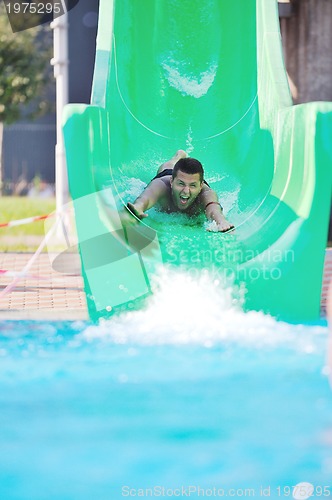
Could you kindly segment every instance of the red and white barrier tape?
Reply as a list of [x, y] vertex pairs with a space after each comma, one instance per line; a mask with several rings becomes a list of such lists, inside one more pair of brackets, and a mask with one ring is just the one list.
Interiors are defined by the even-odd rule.
[[18, 220], [11, 221], [6, 223], [0, 223], [0, 228], [7, 227], [12, 227], [27, 224], [38, 221], [44, 220], [48, 218], [49, 217], [53, 216], [53, 214], [49, 214], [49, 215], [36, 216], [22, 219]]
[[[25, 274], [21, 271], [13, 271], [2, 269], [0, 269], [0, 279], [2, 275], [3, 276], [16, 278], [17, 277], [23, 278], [26, 280], [33, 280], [48, 281], [52, 280], [52, 282], [56, 281], [63, 282], [63, 278], [53, 277], [49, 277], [37, 275], [29, 274]], [[65, 277], [77, 277], [81, 276], [80, 274], [70, 273], [66, 273]]]
[[[0, 276], [3, 275], [13, 278], [12, 282], [7, 285], [0, 293], [0, 299], [11, 292], [22, 279], [45, 280], [46, 282], [50, 278], [28, 274], [31, 268], [40, 255], [45, 246], [46, 246], [56, 230], [60, 222], [62, 224], [67, 243], [69, 241], [63, 221], [63, 214], [54, 212], [48, 215], [36, 216], [0, 224], [0, 228], [5, 227], [17, 226], [20, 225], [47, 219], [49, 217], [57, 216], [55, 222], [40, 244], [36, 252], [20, 272], [11, 271], [3, 269], [0, 269]], [[63, 278], [58, 278], [52, 277], [52, 281], [63, 281]], [[81, 276], [78, 274], [69, 274], [68, 277]]]
[[13, 281], [4, 288], [0, 293], [0, 299], [2, 298], [13, 290], [20, 280], [21, 280], [29, 274], [30, 269], [38, 258], [43, 249], [48, 243], [48, 242], [55, 231], [57, 227], [60, 220], [59, 214], [53, 226], [46, 235], [35, 253], [25, 266], [21, 272], [13, 278]]
[[[25, 278], [26, 279], [40, 279], [37, 275], [26, 275], [22, 274], [22, 271], [12, 271], [8, 270], [0, 269], [0, 278], [1, 276], [12, 277], [16, 277], [20, 276]], [[41, 279], [45, 279], [46, 278], [41, 278]]]

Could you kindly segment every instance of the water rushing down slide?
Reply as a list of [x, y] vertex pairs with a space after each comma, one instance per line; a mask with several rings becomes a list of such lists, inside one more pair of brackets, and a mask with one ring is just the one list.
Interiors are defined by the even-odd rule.
[[[285, 320], [295, 321], [318, 320], [331, 188], [332, 145], [329, 139], [332, 129], [332, 103], [320, 103], [292, 106], [282, 58], [276, 0], [207, 0], [101, 0], [94, 79], [91, 106], [73, 105], [66, 108], [64, 127], [71, 194], [74, 201], [82, 267], [91, 319], [105, 318], [119, 310], [140, 309], [154, 289], [160, 266], [180, 274], [197, 275], [205, 268], [226, 290], [231, 286], [235, 299], [241, 290], [244, 310], [261, 310]], [[193, 220], [181, 215], [167, 216], [151, 209], [148, 219], [129, 230], [122, 227], [118, 212], [128, 200], [133, 200], [155, 173], [158, 166], [181, 148], [202, 161], [209, 184], [217, 191], [228, 218], [236, 225], [236, 232], [225, 235], [207, 232], [204, 220]]]

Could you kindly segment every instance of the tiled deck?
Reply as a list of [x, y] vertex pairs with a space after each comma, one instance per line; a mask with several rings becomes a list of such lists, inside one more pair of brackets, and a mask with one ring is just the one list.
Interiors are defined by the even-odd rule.
[[[40, 254], [38, 259], [29, 271], [29, 277], [21, 280], [13, 290], [0, 300], [0, 319], [26, 319], [49, 320], [80, 320], [88, 318], [82, 277], [78, 275], [64, 275], [57, 272], [52, 268], [48, 254]], [[7, 270], [11, 272], [20, 272], [32, 257], [34, 253], [0, 253], [0, 270]], [[332, 276], [332, 248], [328, 248], [326, 253], [323, 286], [322, 290], [321, 307], [322, 316], [326, 314], [326, 303], [328, 287]], [[8, 274], [0, 274], [0, 293], [14, 278]]]
[[326, 315], [327, 299], [328, 289], [330, 285], [332, 278], [332, 247], [326, 249], [325, 259], [324, 272], [323, 282], [322, 286], [321, 305], [321, 309], [322, 315]]
[[[47, 253], [40, 255], [29, 271], [29, 277], [20, 280], [15, 288], [4, 297], [0, 299], [0, 319], [12, 319], [65, 320], [88, 319], [82, 276], [63, 275], [53, 270]], [[12, 272], [20, 272], [32, 257], [34, 253], [0, 253], [0, 269]], [[8, 273], [0, 275], [0, 292], [15, 278]]]

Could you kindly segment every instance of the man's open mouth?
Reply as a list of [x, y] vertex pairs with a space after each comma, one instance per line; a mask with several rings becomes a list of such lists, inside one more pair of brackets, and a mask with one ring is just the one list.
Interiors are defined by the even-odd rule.
[[180, 203], [183, 205], [185, 205], [188, 201], [190, 197], [184, 197], [180, 196]]

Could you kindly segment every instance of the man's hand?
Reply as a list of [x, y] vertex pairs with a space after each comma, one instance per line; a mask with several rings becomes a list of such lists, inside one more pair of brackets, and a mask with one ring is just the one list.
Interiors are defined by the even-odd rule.
[[234, 225], [228, 222], [223, 213], [223, 210], [218, 200], [217, 193], [209, 187], [203, 185], [201, 198], [203, 203], [205, 207], [205, 212], [208, 219], [213, 221], [213, 223], [207, 227], [207, 230], [213, 232], [227, 232], [235, 229]]
[[235, 227], [234, 225], [230, 223], [225, 219], [225, 221], [221, 222], [220, 222], [217, 224], [218, 232], [227, 232], [235, 229]]
[[132, 203], [128, 202], [127, 205], [128, 208], [130, 212], [132, 212], [138, 219], [142, 219], [148, 217], [148, 214], [144, 213], [144, 212], [140, 207], [139, 205], [136, 205]]
[[132, 203], [127, 203], [127, 207], [126, 205], [122, 210], [120, 214], [121, 221], [124, 226], [133, 226], [139, 223], [138, 219], [142, 220], [142, 219], [147, 217], [148, 215], [149, 214], [145, 214], [139, 206]]
[[224, 232], [222, 233], [228, 232], [232, 230], [235, 230], [235, 226], [227, 221], [225, 217], [222, 217], [222, 219], [217, 221], [213, 221], [213, 222], [207, 229], [207, 231], [214, 232]]

